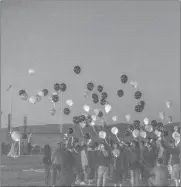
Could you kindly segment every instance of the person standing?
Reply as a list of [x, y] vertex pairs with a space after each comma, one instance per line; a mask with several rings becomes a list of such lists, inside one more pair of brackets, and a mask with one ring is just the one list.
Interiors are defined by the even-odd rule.
[[43, 153], [44, 153], [42, 161], [44, 165], [45, 173], [45, 185], [49, 185], [50, 181], [50, 175], [51, 161], [51, 149], [49, 144], [45, 144], [43, 149]]

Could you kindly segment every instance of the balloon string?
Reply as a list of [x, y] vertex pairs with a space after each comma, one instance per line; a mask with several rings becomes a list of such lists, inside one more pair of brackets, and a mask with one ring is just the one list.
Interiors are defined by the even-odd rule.
[[121, 142], [117, 135], [118, 134], [115, 135], [118, 141]]
[[82, 136], [84, 136], [84, 134], [81, 127], [79, 126]]
[[97, 133], [94, 126], [93, 127], [92, 126], [93, 130], [97, 136]]
[[105, 139], [105, 143], [106, 142], [108, 146], [110, 144], [108, 143], [106, 137]]

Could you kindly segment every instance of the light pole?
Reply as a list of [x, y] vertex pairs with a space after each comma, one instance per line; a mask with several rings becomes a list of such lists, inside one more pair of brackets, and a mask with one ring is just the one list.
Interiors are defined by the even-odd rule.
[[10, 85], [7, 90], [10, 94], [9, 93], [9, 97], [10, 111], [10, 133], [12, 129], [12, 91], [11, 93], [12, 89], [12, 85]]
[[60, 95], [61, 109], [60, 122], [60, 136], [62, 134], [63, 126], [63, 93], [61, 90]]

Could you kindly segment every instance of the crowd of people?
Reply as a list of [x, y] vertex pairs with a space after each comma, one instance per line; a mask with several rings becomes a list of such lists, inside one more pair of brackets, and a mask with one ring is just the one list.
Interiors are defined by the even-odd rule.
[[[58, 142], [56, 150], [52, 151], [50, 146], [47, 143], [44, 147], [44, 152], [43, 161], [45, 168], [45, 185], [52, 185], [65, 186], [82, 185], [87, 186], [91, 185], [104, 186], [107, 184], [112, 184], [115, 186], [140, 186], [143, 182], [145, 186], [180, 186], [180, 137], [171, 142], [166, 141], [162, 138], [157, 140], [149, 139], [145, 141], [136, 140], [116, 142], [112, 140], [108, 142], [102, 141], [98, 142], [94, 142], [90, 139], [80, 140], [76, 138], [70, 137], [62, 142]], [[61, 184], [56, 184], [58, 178]], [[52, 178], [50, 172], [52, 169]]]

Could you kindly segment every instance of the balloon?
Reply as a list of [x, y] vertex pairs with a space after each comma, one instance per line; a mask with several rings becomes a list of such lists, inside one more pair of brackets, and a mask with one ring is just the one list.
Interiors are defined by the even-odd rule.
[[145, 138], [146, 138], [146, 134], [147, 135], [145, 131], [141, 130], [140, 133], [140, 137]]
[[134, 130], [134, 126], [133, 125], [129, 125], [131, 126], [127, 129], [131, 132]]
[[19, 97], [23, 100], [27, 100], [28, 99], [28, 95], [25, 93], [26, 94], [23, 94]]
[[157, 128], [156, 126], [157, 130], [158, 130], [162, 132], [164, 130], [164, 126], [162, 122], [158, 122], [157, 124]]
[[81, 70], [80, 66], [75, 66], [74, 69], [74, 73], [78, 75], [79, 73], [80, 75]]
[[151, 126], [154, 128], [158, 127], [157, 126], [157, 121], [156, 120], [152, 120], [151, 122]]
[[44, 95], [44, 92], [42, 91], [38, 91], [37, 95], [41, 97], [45, 96]]
[[140, 121], [138, 120], [134, 120], [133, 124], [134, 122], [134, 128], [137, 129], [140, 127]]
[[102, 92], [101, 94], [101, 98], [104, 99], [105, 99], [109, 96], [108, 95], [106, 92]]
[[90, 81], [87, 85], [87, 89], [90, 91], [92, 91], [94, 88], [94, 84], [91, 82]]
[[146, 116], [143, 121], [145, 125], [148, 125], [149, 124], [149, 120]]
[[89, 123], [93, 122], [92, 121], [92, 119], [90, 115], [88, 115], [85, 120]]
[[59, 100], [59, 96], [57, 95], [52, 95], [52, 99], [51, 97], [52, 102], [57, 103]]
[[94, 112], [97, 116], [99, 114], [99, 110], [98, 109], [94, 109]]
[[65, 83], [61, 83], [60, 86], [60, 91], [64, 92], [65, 90], [66, 92], [67, 87]]
[[35, 70], [31, 69], [29, 69], [29, 74], [32, 75], [35, 73]]
[[96, 121], [96, 115], [92, 115], [91, 117], [93, 121]]
[[120, 81], [124, 84], [127, 83], [128, 79], [127, 75], [122, 75], [120, 79], [122, 80]]
[[167, 137], [168, 135], [168, 131], [164, 131], [164, 137]]
[[44, 96], [47, 96], [48, 94], [48, 90], [47, 89], [43, 89], [42, 91], [44, 94]]
[[136, 91], [134, 97], [135, 95], [135, 99], [140, 99], [142, 97], [142, 93], [140, 91]]
[[101, 105], [105, 105], [107, 103], [105, 99], [101, 99], [100, 102]]
[[117, 121], [117, 116], [113, 116], [112, 119], [114, 122]]
[[59, 83], [55, 83], [54, 85], [54, 89], [56, 92], [60, 90], [60, 84]]
[[73, 128], [69, 128], [68, 131], [69, 134], [73, 134], [74, 132]]
[[102, 131], [99, 132], [99, 136], [101, 139], [105, 139], [106, 137], [106, 132]]
[[135, 88], [139, 87], [138, 86], [138, 83], [135, 81], [130, 81], [130, 84]]
[[79, 124], [80, 121], [79, 117], [75, 116], [73, 118], [73, 123], [78, 124]]
[[165, 117], [165, 113], [163, 112], [159, 112], [159, 117], [163, 120]]
[[105, 112], [108, 113], [110, 112], [112, 108], [111, 105], [107, 104], [105, 104]]
[[154, 132], [157, 137], [160, 137], [161, 136], [161, 132], [156, 129], [155, 132]]
[[50, 114], [53, 115], [57, 114], [56, 113], [56, 108], [55, 110], [54, 108], [50, 110]]
[[172, 121], [172, 116], [168, 116], [167, 118], [169, 123], [173, 122]]
[[11, 137], [15, 142], [16, 140], [16, 142], [21, 140], [22, 136], [20, 132], [16, 131], [14, 131], [11, 133]]
[[77, 118], [81, 118], [79, 120], [83, 122], [86, 120], [87, 115], [85, 116], [86, 115], [82, 115]]
[[118, 128], [116, 127], [112, 127], [111, 132], [113, 133], [111, 134], [117, 135], [118, 133]]
[[117, 93], [118, 96], [121, 97], [124, 95], [124, 91], [122, 90], [118, 90]]
[[98, 116], [99, 117], [101, 118], [103, 116], [103, 112], [99, 111]]
[[174, 132], [173, 131], [172, 136], [174, 140], [180, 140], [180, 134], [178, 132]]
[[80, 125], [81, 128], [85, 128], [86, 125], [85, 122], [81, 122]]
[[98, 98], [98, 95], [95, 93], [92, 94], [92, 99], [98, 100], [99, 96]]
[[149, 132], [152, 132], [153, 131], [153, 127], [152, 126], [148, 124], [149, 125], [145, 125], [145, 130]]
[[118, 149], [114, 149], [113, 151], [113, 155], [116, 157], [118, 157], [120, 155], [120, 151]]
[[86, 112], [89, 112], [90, 108], [90, 106], [86, 105], [84, 105], [83, 108]]
[[95, 124], [95, 122], [93, 121], [89, 124], [92, 126], [96, 125]]
[[67, 100], [66, 103], [68, 106], [72, 107], [73, 105], [73, 101], [71, 100]]
[[136, 105], [135, 107], [135, 111], [138, 112], [142, 112], [144, 109], [144, 107], [140, 105]]
[[138, 137], [140, 132], [139, 131], [138, 129], [134, 129], [132, 133], [132, 134], [134, 138]]
[[98, 85], [97, 87], [97, 91], [100, 92], [104, 91], [103, 90], [103, 86], [102, 85]]
[[125, 118], [128, 123], [131, 119], [131, 115], [129, 114], [128, 113], [125, 117]]
[[139, 104], [144, 107], [145, 106], [145, 102], [144, 101], [140, 101]]
[[93, 103], [96, 104], [100, 103], [99, 102], [99, 100], [97, 99], [93, 99]]
[[26, 94], [26, 91], [24, 90], [20, 90], [19, 92], [19, 96]]
[[36, 104], [37, 100], [36, 101], [36, 97], [32, 96], [29, 98], [29, 102], [33, 104]]
[[64, 113], [65, 115], [69, 115], [70, 113], [70, 109], [68, 108], [64, 108]]
[[172, 103], [169, 99], [167, 102], [166, 100], [166, 107], [169, 108], [171, 107]]

